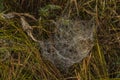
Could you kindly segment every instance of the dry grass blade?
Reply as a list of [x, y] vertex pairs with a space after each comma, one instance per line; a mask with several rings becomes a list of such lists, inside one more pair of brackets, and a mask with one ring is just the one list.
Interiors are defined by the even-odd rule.
[[32, 32], [33, 28], [26, 22], [28, 21], [25, 21], [25, 18], [21, 16], [22, 17], [20, 17], [23, 30], [26, 32], [29, 37], [31, 37], [32, 40], [36, 42], [41, 42], [37, 40], [33, 37]]

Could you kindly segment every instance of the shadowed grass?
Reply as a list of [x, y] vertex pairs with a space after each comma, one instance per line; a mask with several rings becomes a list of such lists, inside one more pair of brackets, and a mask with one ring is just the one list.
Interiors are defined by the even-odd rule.
[[[48, 65], [42, 61], [39, 50], [36, 48], [36, 44], [32, 42], [28, 36], [23, 31], [20, 25], [13, 21], [9, 20], [4, 21], [5, 20], [2, 20], [0, 21], [4, 23], [3, 24], [0, 31], [1, 33], [0, 39], [2, 43], [1, 42], [2, 46], [1, 52], [2, 50], [2, 49], [9, 50], [9, 57], [7, 57], [3, 62], [1, 58], [1, 64], [0, 75], [3, 80], [14, 80], [12, 79], [19, 80], [34, 80], [32, 79], [38, 80], [43, 79], [47, 80], [51, 77], [52, 79], [56, 79], [60, 76], [61, 78], [59, 71], [53, 70], [56, 67]], [[4, 58], [6, 56], [5, 52], [4, 54]]]

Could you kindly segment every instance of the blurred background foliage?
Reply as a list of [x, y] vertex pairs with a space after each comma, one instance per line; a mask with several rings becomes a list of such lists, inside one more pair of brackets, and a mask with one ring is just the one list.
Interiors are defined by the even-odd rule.
[[3, 4], [3, 0], [0, 0], [0, 13], [2, 11], [4, 7]]

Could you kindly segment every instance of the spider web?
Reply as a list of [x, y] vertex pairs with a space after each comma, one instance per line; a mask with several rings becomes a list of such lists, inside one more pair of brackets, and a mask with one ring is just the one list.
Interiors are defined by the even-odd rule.
[[93, 38], [94, 29], [95, 25], [94, 26], [93, 20], [88, 21], [76, 20], [71, 20], [64, 18], [61, 19], [56, 22], [57, 27], [57, 31], [52, 37], [52, 41], [51, 39], [46, 41], [44, 41], [44, 45], [45, 46], [41, 45], [42, 49], [42, 56], [49, 60], [50, 61], [54, 64], [59, 68], [63, 70], [66, 70], [67, 69], [75, 63], [77, 63], [81, 62], [81, 60], [87, 56], [91, 50], [94, 44], [93, 43], [94, 39]]

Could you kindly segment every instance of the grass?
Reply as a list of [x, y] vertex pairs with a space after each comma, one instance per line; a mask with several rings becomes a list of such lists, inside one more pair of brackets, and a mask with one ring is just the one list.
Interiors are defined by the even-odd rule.
[[[16, 12], [29, 13], [33, 15], [38, 19], [41, 17], [42, 21], [41, 23], [28, 20], [32, 24], [41, 26], [40, 28], [38, 27], [35, 28], [36, 31], [42, 29], [43, 31], [42, 35], [37, 33], [37, 37], [44, 37], [49, 34], [49, 29], [46, 29], [47, 23], [47, 21], [54, 20], [58, 18], [62, 17], [62, 15], [67, 15], [71, 18], [75, 18], [77, 17], [81, 19], [85, 19], [95, 18], [96, 23], [98, 27], [95, 33], [95, 45], [89, 56], [84, 59], [81, 63], [82, 64], [77, 64], [73, 65], [70, 69], [70, 74], [64, 74], [59, 71], [52, 63], [41, 58], [40, 52], [38, 47], [39, 45], [31, 40], [30, 38], [22, 29], [19, 18], [11, 19], [4, 19], [0, 16], [0, 80], [65, 80], [115, 80], [119, 80], [120, 78], [120, 25], [120, 1], [118, 0], [107, 0], [109, 1], [103, 0], [59, 0], [61, 1], [53, 0], [49, 1], [29, 0], [30, 1], [24, 0], [11, 0], [13, 1], [8, 0], [4, 0], [3, 2], [4, 4], [0, 9], [2, 8], [5, 13], [13, 11]], [[54, 6], [50, 6], [51, 7], [53, 7], [53, 8], [49, 8], [49, 5], [53, 5], [54, 4], [58, 6], [58, 8], [54, 10]], [[3, 59], [5, 55], [6, 57], [6, 54], [8, 54], [4, 61]], [[45, 12], [38, 12], [42, 10]], [[46, 14], [48, 15], [44, 15], [44, 13]], [[36, 33], [33, 34], [36, 35]], [[52, 12], [51, 9], [53, 10]], [[10, 56], [8, 55], [11, 54]]]

